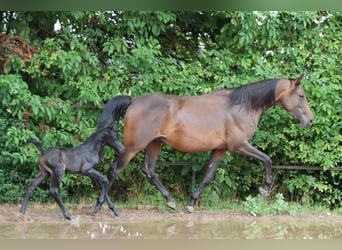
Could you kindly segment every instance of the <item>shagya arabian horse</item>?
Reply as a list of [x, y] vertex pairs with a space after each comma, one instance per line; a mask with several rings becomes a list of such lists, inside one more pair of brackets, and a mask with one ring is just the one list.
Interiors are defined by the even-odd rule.
[[[162, 142], [167, 144], [178, 151], [192, 153], [208, 151], [212, 152], [203, 181], [192, 194], [190, 203], [186, 208], [189, 213], [193, 213], [196, 202], [207, 185], [214, 179], [216, 170], [220, 161], [227, 151], [251, 157], [263, 161], [266, 173], [264, 185], [258, 189], [263, 196], [267, 195], [272, 181], [271, 172], [272, 161], [269, 156], [252, 146], [249, 141], [255, 133], [261, 115], [269, 108], [278, 104], [286, 110], [304, 127], [310, 127], [313, 121], [313, 117], [307, 102], [305, 94], [301, 86], [302, 75], [296, 79], [269, 79], [230, 89], [217, 90], [205, 95], [193, 96], [183, 96], [160, 94], [151, 94], [137, 97], [121, 96], [114, 97], [106, 103], [98, 123], [98, 129], [108, 126], [124, 114], [124, 142], [125, 152], [118, 156], [116, 160], [111, 166], [108, 175], [108, 191], [118, 174], [131, 160], [139, 152], [145, 149], [144, 161], [141, 167], [150, 180], [159, 190], [166, 199], [169, 207], [175, 210], [176, 206], [169, 192], [155, 174], [155, 165]], [[102, 204], [97, 204], [96, 209], [100, 209]]]
[[41, 153], [39, 160], [39, 173], [31, 182], [28, 186], [22, 205], [19, 212], [24, 216], [28, 201], [34, 190], [39, 184], [50, 176], [51, 180], [50, 193], [57, 203], [66, 219], [72, 220], [73, 216], [67, 211], [59, 195], [59, 190], [62, 178], [65, 172], [70, 173], [78, 173], [90, 177], [101, 190], [101, 193], [98, 202], [103, 204], [105, 199], [107, 201], [109, 208], [113, 211], [114, 215], [119, 216], [119, 212], [115, 208], [107, 193], [107, 178], [94, 169], [99, 165], [103, 155], [104, 146], [109, 146], [119, 153], [123, 152], [124, 148], [116, 132], [110, 127], [106, 127], [95, 132], [82, 144], [73, 148], [64, 149], [55, 147], [44, 150], [36, 139], [30, 138], [27, 141], [34, 144], [38, 148]]

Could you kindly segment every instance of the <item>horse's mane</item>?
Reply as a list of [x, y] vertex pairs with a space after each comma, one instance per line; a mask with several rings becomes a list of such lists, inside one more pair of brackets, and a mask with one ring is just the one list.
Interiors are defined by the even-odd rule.
[[275, 91], [277, 83], [279, 79], [269, 79], [256, 82], [252, 83], [231, 89], [229, 96], [229, 101], [230, 105], [240, 105], [244, 107], [248, 111], [252, 110], [256, 111], [260, 110], [264, 110], [273, 105], [275, 101]]

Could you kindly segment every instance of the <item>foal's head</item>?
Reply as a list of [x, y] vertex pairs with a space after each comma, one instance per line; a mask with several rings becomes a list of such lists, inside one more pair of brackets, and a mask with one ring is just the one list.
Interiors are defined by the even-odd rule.
[[301, 82], [303, 75], [295, 79], [288, 80], [286, 79], [282, 79], [278, 82], [276, 90], [276, 98], [277, 102], [287, 110], [301, 125], [305, 127], [309, 127], [312, 125], [313, 117], [312, 113], [308, 105], [306, 97], [304, 91], [301, 86]]
[[117, 153], [121, 154], [124, 150], [124, 147], [120, 140], [120, 139], [117, 133], [113, 128], [110, 127], [103, 130], [105, 131], [104, 140], [105, 144], [111, 147], [117, 151]]

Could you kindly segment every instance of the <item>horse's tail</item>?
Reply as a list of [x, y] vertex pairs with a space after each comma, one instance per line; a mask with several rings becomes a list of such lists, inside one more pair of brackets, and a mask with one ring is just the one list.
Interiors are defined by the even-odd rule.
[[40, 152], [42, 153], [44, 150], [38, 140], [37, 140], [33, 138], [28, 138], [27, 141], [27, 143], [31, 143], [35, 145]]
[[108, 127], [112, 126], [113, 122], [116, 122], [126, 111], [129, 105], [131, 104], [132, 98], [131, 96], [122, 95], [120, 96], [116, 96], [108, 100], [104, 106], [102, 114], [100, 116], [98, 123], [97, 130]]

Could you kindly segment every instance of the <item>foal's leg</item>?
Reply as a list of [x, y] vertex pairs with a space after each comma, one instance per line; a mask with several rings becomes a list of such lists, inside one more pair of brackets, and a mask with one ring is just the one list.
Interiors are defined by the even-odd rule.
[[153, 141], [145, 148], [145, 152], [144, 161], [142, 167], [142, 169], [149, 179], [158, 189], [165, 198], [166, 198], [167, 202], [167, 206], [173, 209], [176, 209], [176, 205], [173, 199], [172, 198], [170, 193], [161, 182], [158, 178], [155, 173], [155, 166], [156, 162], [160, 149], [161, 145], [161, 141]]
[[45, 170], [41, 170], [37, 176], [31, 181], [27, 188], [27, 190], [24, 197], [20, 211], [21, 214], [25, 214], [26, 209], [28, 202], [29, 199], [33, 192], [40, 183], [49, 177], [49, 174]]
[[198, 199], [203, 191], [210, 182], [214, 179], [218, 165], [221, 160], [225, 154], [226, 150], [214, 150], [211, 155], [207, 168], [204, 178], [202, 182], [198, 188], [193, 193], [191, 197], [190, 204], [189, 206], [186, 206], [186, 208], [189, 213], [193, 213], [194, 211], [194, 207]]
[[51, 174], [51, 178], [50, 193], [53, 197], [58, 205], [62, 211], [64, 217], [69, 220], [72, 220], [73, 218], [67, 210], [64, 205], [60, 197], [59, 192], [60, 185], [64, 172], [63, 168], [59, 168], [61, 169], [58, 169]]
[[263, 161], [264, 166], [266, 175], [265, 179], [264, 186], [259, 188], [259, 191], [263, 197], [267, 197], [270, 187], [272, 183], [272, 162], [269, 156], [262, 152], [257, 149], [248, 143], [245, 143], [239, 148], [234, 152], [241, 154], [242, 155], [249, 156], [256, 159]]
[[[127, 150], [125, 151], [117, 157], [116, 161], [114, 161], [110, 167], [109, 171], [107, 175], [108, 180], [108, 184], [106, 188], [106, 195], [107, 195], [113, 183], [121, 169], [125, 167], [128, 163], [135, 155], [138, 152], [136, 151], [131, 151]], [[97, 213], [100, 210], [104, 202], [104, 200], [100, 199], [98, 199], [96, 206]]]
[[109, 207], [113, 212], [115, 216], [119, 216], [119, 213], [114, 206], [109, 196], [107, 195], [106, 190], [108, 182], [106, 178], [106, 177], [101, 174], [96, 170], [92, 168], [84, 172], [81, 173], [89, 177], [95, 182], [96, 182], [101, 190], [101, 193], [99, 197], [96, 205], [94, 209], [94, 213], [97, 213], [100, 209], [100, 208], [99, 204], [103, 204], [104, 203], [104, 199], [106, 200]]

